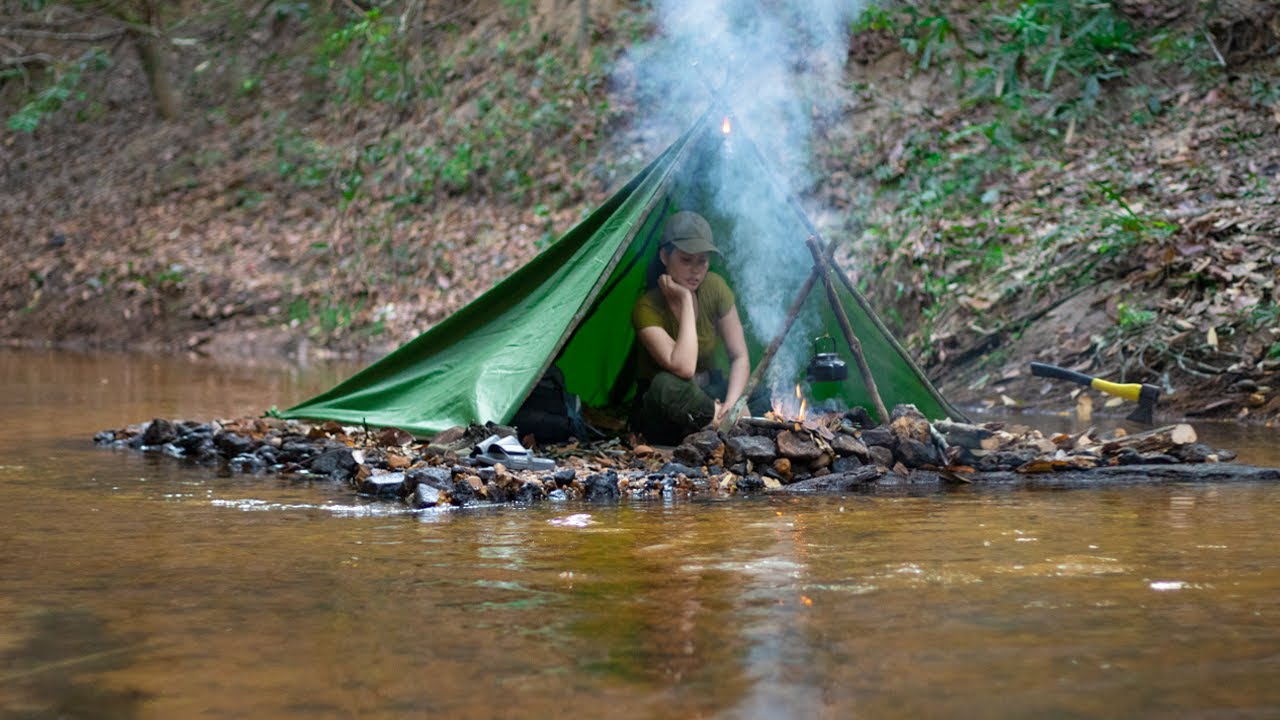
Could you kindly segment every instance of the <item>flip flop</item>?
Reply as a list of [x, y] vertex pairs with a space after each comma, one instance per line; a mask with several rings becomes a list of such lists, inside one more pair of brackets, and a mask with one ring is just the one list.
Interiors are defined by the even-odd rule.
[[473, 457], [479, 462], [486, 465], [495, 465], [500, 463], [509, 469], [550, 470], [555, 468], [555, 462], [548, 458], [536, 458], [514, 438], [492, 435], [476, 445], [473, 451]]

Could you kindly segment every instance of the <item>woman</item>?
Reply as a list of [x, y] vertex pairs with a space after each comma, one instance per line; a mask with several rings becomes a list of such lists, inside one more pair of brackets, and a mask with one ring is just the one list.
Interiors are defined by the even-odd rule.
[[[708, 222], [696, 212], [682, 211], [667, 220], [649, 288], [633, 306], [632, 323], [643, 349], [638, 354], [637, 374], [639, 392], [631, 426], [653, 443], [672, 444], [711, 423], [718, 423], [743, 394], [751, 369], [744, 333], [732, 291], [721, 276], [709, 271], [710, 253], [718, 253]], [[730, 366], [727, 383], [715, 365], [717, 351], [722, 345], [727, 352]]]

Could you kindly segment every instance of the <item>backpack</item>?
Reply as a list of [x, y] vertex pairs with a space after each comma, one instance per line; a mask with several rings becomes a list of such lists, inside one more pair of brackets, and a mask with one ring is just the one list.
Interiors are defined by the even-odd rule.
[[562, 371], [553, 365], [533, 387], [528, 397], [515, 414], [511, 423], [517, 428], [521, 435], [532, 434], [540, 444], [563, 442], [572, 437], [587, 441], [589, 430], [581, 415], [581, 401], [577, 396], [569, 393], [566, 388]]

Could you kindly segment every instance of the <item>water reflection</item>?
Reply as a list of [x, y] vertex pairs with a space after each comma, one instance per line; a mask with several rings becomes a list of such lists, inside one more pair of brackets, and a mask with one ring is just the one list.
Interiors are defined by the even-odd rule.
[[1280, 539], [1273, 530], [1280, 489], [1264, 485], [1181, 485], [1064, 491], [962, 489], [913, 497], [835, 497], [593, 505], [574, 503], [422, 513], [354, 498], [340, 485], [238, 476], [90, 445], [97, 429], [160, 415], [220, 416], [249, 413], [266, 399], [297, 400], [330, 382], [303, 373], [163, 363], [40, 355], [22, 360], [0, 352], [0, 375], [13, 402], [33, 423], [0, 427], [11, 449], [0, 470], [0, 713], [3, 717], [611, 717], [1069, 717], [1270, 716], [1280, 707]]

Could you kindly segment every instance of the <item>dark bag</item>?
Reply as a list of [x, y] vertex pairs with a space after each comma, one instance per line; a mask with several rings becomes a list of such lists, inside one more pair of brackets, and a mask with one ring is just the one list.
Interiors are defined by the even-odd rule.
[[584, 440], [588, 439], [588, 429], [581, 415], [581, 402], [577, 396], [567, 392], [562, 371], [553, 365], [535, 385], [528, 396], [511, 421], [522, 436], [531, 433], [540, 444], [562, 442], [574, 437]]

